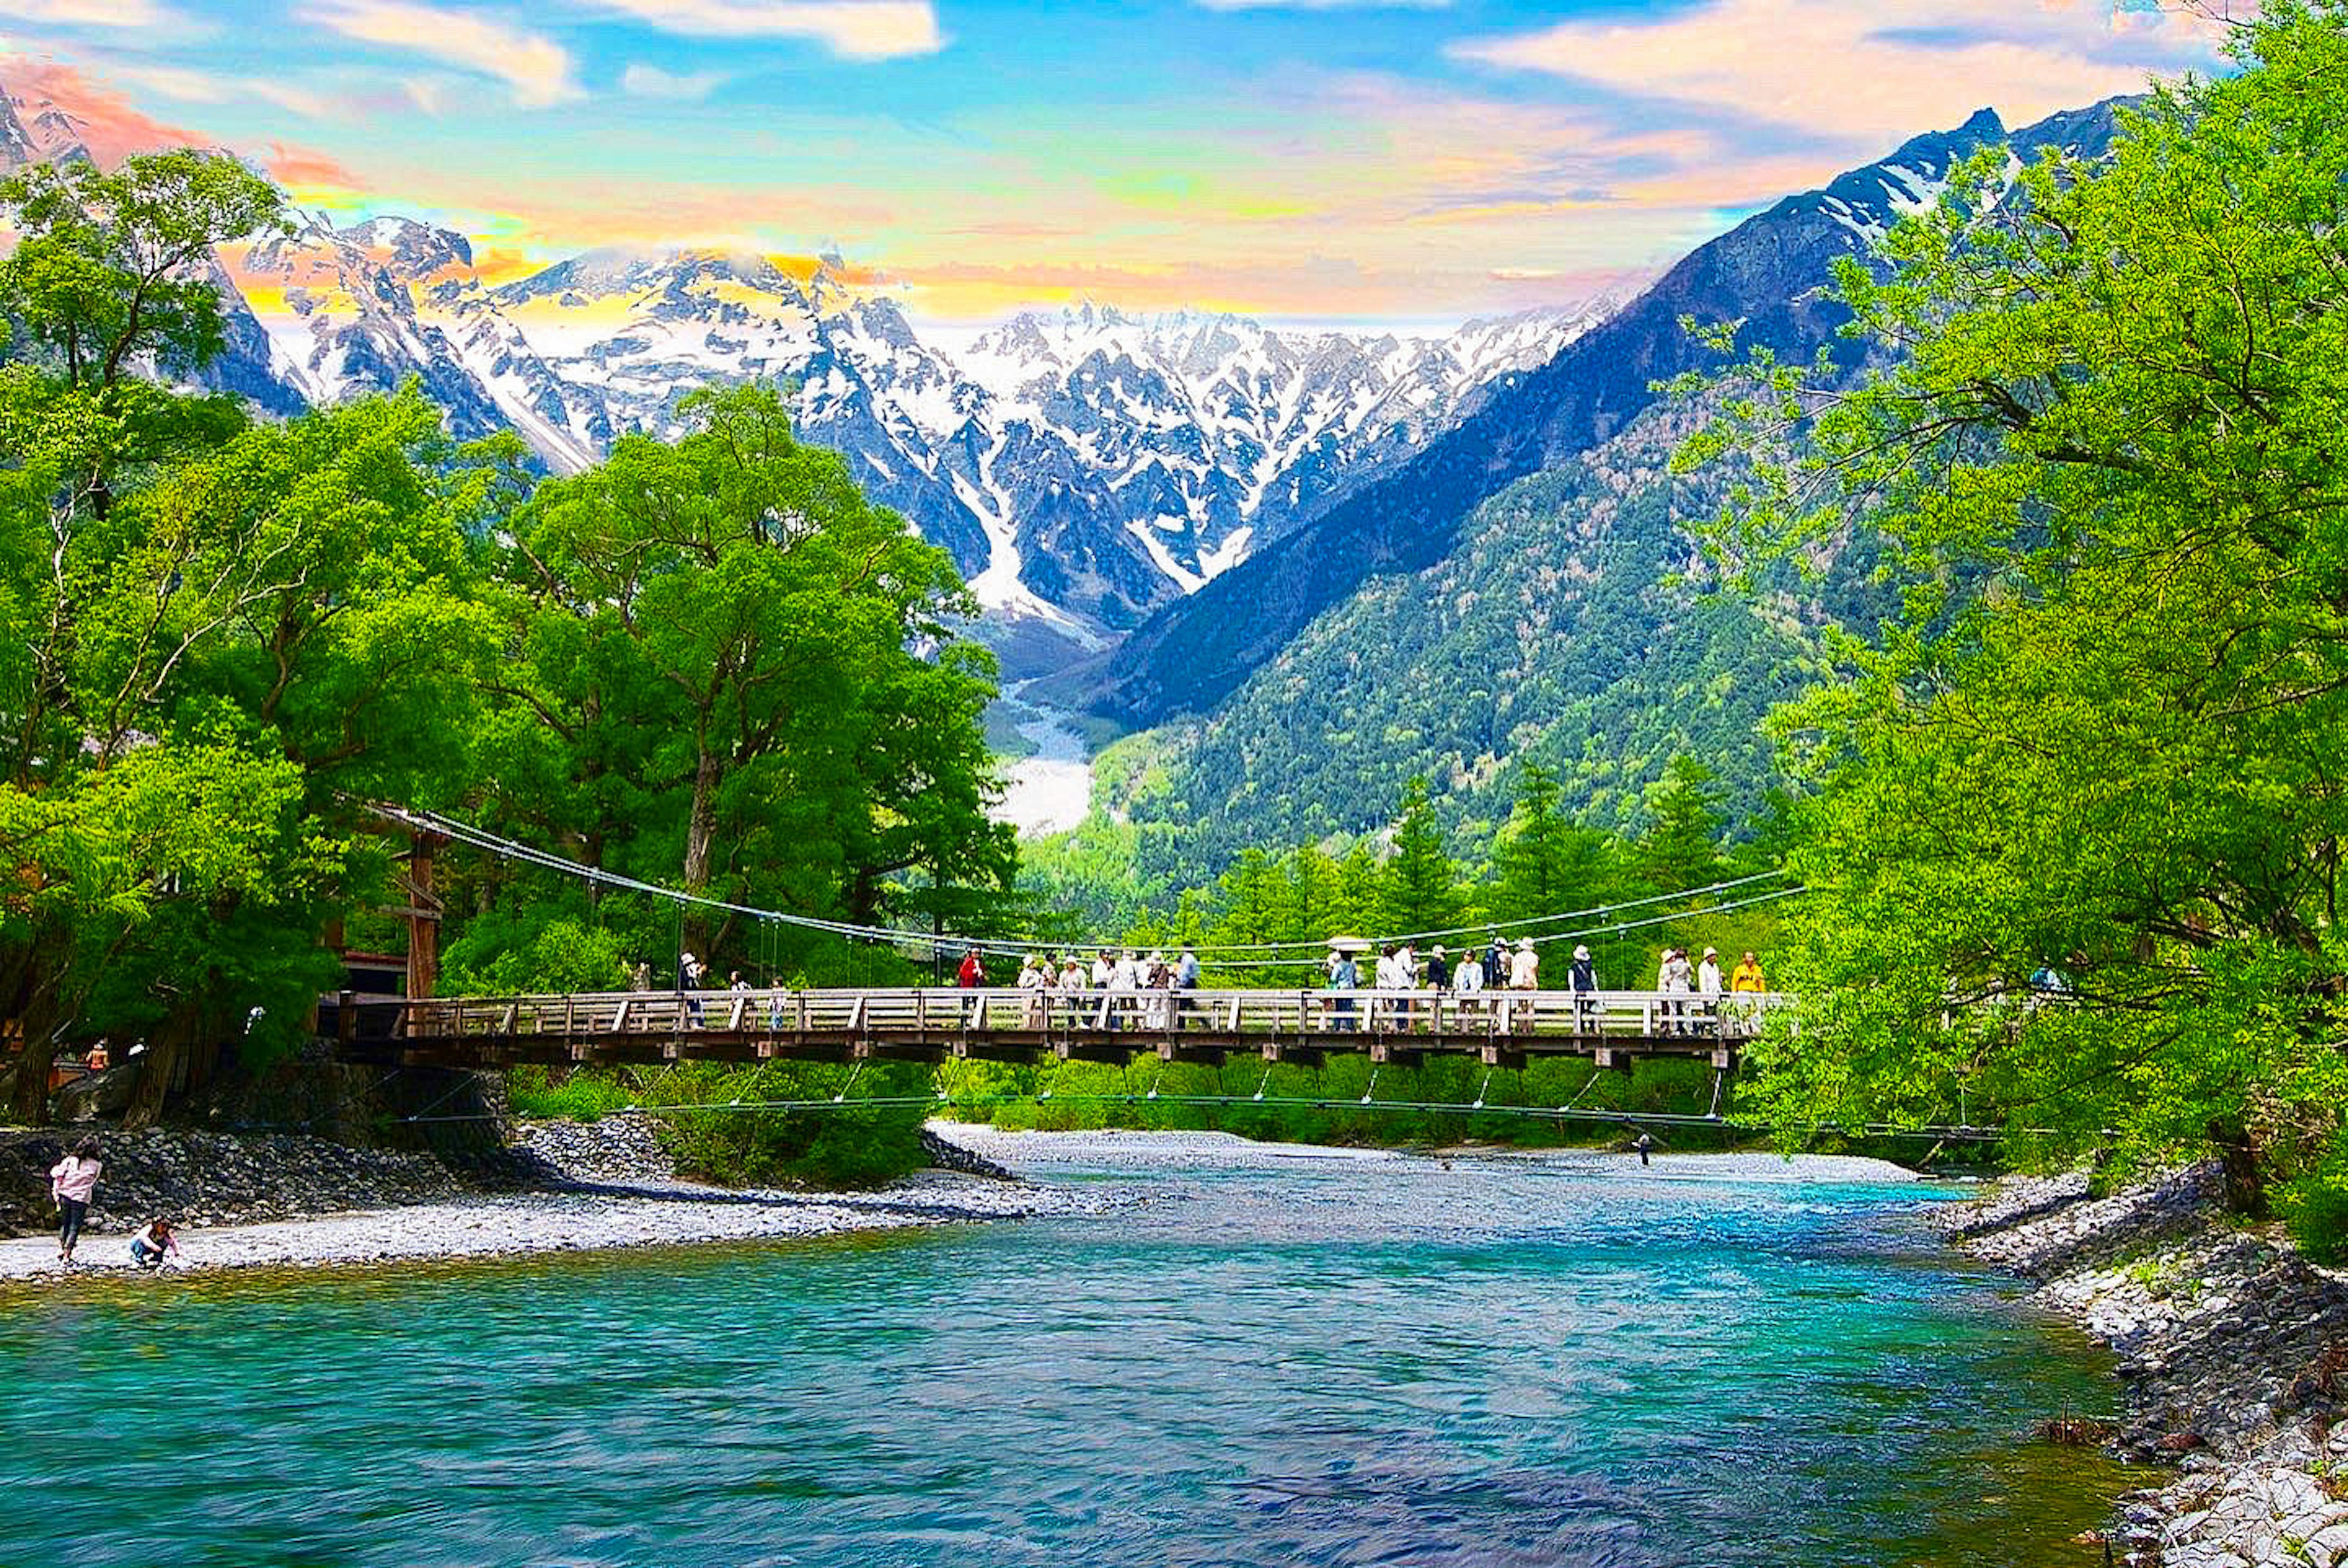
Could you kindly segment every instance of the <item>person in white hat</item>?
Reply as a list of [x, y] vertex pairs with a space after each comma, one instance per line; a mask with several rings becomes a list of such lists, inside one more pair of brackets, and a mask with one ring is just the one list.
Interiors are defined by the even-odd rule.
[[680, 952], [678, 970], [678, 989], [685, 998], [685, 1009], [690, 1021], [697, 1026], [705, 1022], [703, 1005], [695, 993], [700, 989], [704, 979], [705, 965], [690, 949]]
[[1572, 962], [1569, 975], [1569, 987], [1574, 994], [1577, 1032], [1588, 1032], [1595, 1021], [1597, 981], [1590, 950], [1585, 945], [1574, 948]]
[[1702, 1000], [1700, 1010], [1703, 1019], [1702, 1032], [1717, 1033], [1720, 998], [1723, 992], [1723, 978], [1716, 948], [1706, 947], [1695, 973], [1695, 989]]
[[1509, 982], [1511, 989], [1525, 991], [1538, 989], [1539, 958], [1531, 938], [1520, 938], [1511, 961]]

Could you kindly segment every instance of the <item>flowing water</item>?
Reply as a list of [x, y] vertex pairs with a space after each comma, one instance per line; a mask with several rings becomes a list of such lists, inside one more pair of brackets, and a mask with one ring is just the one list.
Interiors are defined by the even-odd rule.
[[1922, 1238], [1911, 1189], [1640, 1178], [1583, 1168], [1303, 1160], [1152, 1173], [1147, 1203], [1099, 1215], [785, 1245], [607, 1255], [491, 1266], [79, 1285], [0, 1294], [0, 1563], [1054, 1565], [1359, 1564], [2087, 1564], [2102, 1559], [2067, 1538], [2099, 1521], [2116, 1481], [2098, 1461], [2025, 1440], [2035, 1419], [2109, 1402], [2092, 1357]]

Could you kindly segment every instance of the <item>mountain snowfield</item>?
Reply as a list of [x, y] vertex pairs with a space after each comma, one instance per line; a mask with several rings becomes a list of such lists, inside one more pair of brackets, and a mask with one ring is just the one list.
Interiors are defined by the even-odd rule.
[[953, 554], [981, 602], [999, 620], [1031, 622], [1086, 649], [1098, 649], [1156, 606], [1196, 589], [1351, 487], [1391, 466], [1463, 416], [1488, 386], [1544, 362], [1606, 313], [1608, 302], [1512, 315], [1432, 336], [1282, 331], [1234, 316], [1177, 313], [1140, 317], [1090, 304], [1008, 320], [951, 352], [925, 341], [891, 298], [847, 285], [835, 261], [791, 270], [767, 257], [705, 251], [590, 252], [502, 285], [483, 279], [465, 236], [394, 216], [339, 228], [313, 216], [294, 235], [252, 246], [232, 266], [243, 299], [269, 336], [271, 372], [315, 404], [418, 379], [464, 437], [511, 426], [558, 472], [586, 466], [627, 430], [675, 434], [680, 400], [695, 387], [756, 377], [793, 380], [801, 435], [844, 452], [868, 490]]

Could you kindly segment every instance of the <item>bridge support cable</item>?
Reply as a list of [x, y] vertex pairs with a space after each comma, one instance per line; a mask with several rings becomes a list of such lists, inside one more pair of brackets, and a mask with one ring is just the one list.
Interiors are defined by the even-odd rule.
[[[971, 946], [995, 957], [1023, 958], [1035, 953], [1060, 953], [1073, 947], [1128, 947], [1123, 939], [1108, 942], [973, 938], [939, 930], [925, 931], [825, 919], [716, 898], [592, 866], [431, 811], [353, 799], [352, 804], [412, 832], [433, 834], [489, 856], [586, 881], [592, 888], [635, 893], [673, 902], [680, 914], [687, 904], [760, 922], [762, 937], [778, 952], [779, 927], [794, 927], [857, 941], [934, 950], [943, 946]], [[1770, 871], [1584, 909], [1385, 937], [1384, 940], [1410, 943], [1579, 921], [1594, 922], [1580, 929], [1544, 932], [1526, 938], [1540, 945], [1617, 935], [1637, 928], [1728, 912], [1798, 895], [1807, 889], [1798, 884], [1748, 894], [1706, 908], [1684, 909], [1628, 921], [1605, 917], [1634, 909], [1684, 903], [1787, 878], [1787, 872]], [[1193, 946], [1201, 958], [1252, 967], [1315, 967], [1325, 940], [1309, 938], [1282, 943]]]

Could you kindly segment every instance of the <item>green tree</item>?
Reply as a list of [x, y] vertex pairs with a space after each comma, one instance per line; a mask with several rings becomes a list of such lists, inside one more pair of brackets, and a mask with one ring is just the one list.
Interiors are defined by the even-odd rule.
[[1725, 865], [1720, 841], [1725, 820], [1712, 771], [1695, 759], [1682, 755], [1673, 757], [1663, 777], [1647, 790], [1647, 805], [1651, 825], [1636, 846], [1636, 862], [1641, 876], [1652, 892], [1670, 892], [1707, 886], [1723, 879]]
[[214, 249], [266, 231], [291, 233], [283, 192], [228, 154], [183, 149], [132, 156], [111, 172], [86, 160], [30, 165], [0, 183], [0, 200], [20, 238], [0, 271], [0, 299], [69, 387], [79, 392], [108, 392], [155, 370], [169, 374], [199, 369], [221, 354], [224, 342]]
[[1894, 231], [1877, 266], [1847, 265], [1837, 282], [1860, 332], [1891, 357], [1856, 388], [1760, 360], [1725, 391], [1725, 417], [1688, 459], [1741, 452], [1746, 477], [1715, 539], [1732, 569], [1828, 547], [1861, 517], [1889, 540], [1907, 587], [1901, 613], [1877, 641], [1830, 640], [1845, 674], [1780, 720], [1779, 733], [1818, 794], [1798, 807], [1795, 867], [1814, 892], [1792, 920], [1786, 978], [1807, 996], [1800, 1044], [1764, 1050], [1761, 1102], [1789, 1121], [1942, 1118], [1986, 1107], [2053, 1133], [2049, 1153], [2093, 1146], [2116, 1128], [2126, 1155], [2159, 1158], [2213, 1146], [2294, 1169], [2337, 1135], [2343, 1089], [2336, 881], [2348, 804], [2333, 757], [2348, 717], [2348, 495], [2337, 460], [2348, 344], [2348, 21], [2336, 7], [2281, 5], [2237, 35], [2238, 74], [2161, 89], [2132, 113], [2107, 166], [2052, 156], [2013, 175], [1995, 159], [1962, 169], [1949, 200]]
[[1455, 867], [1447, 853], [1424, 778], [1414, 776], [1405, 786], [1394, 835], [1394, 853], [1385, 870], [1382, 919], [1385, 932], [1396, 934], [1447, 929], [1460, 925], [1464, 907]]
[[1611, 897], [1613, 879], [1607, 836], [1576, 824], [1559, 811], [1560, 790], [1556, 776], [1540, 764], [1529, 762], [1522, 768], [1518, 797], [1510, 820], [1494, 844], [1491, 856], [1495, 876], [1488, 912], [1495, 920], [1520, 921], [1602, 904]]
[[[837, 454], [797, 442], [778, 389], [751, 385], [694, 394], [680, 406], [688, 432], [675, 442], [623, 436], [602, 467], [542, 485], [512, 520], [505, 562], [510, 659], [493, 688], [504, 705], [492, 746], [492, 789], [506, 818], [594, 865], [682, 884], [689, 890], [772, 899], [791, 911], [867, 922], [890, 913], [966, 930], [1008, 891], [1016, 863], [1013, 834], [984, 816], [996, 787], [978, 719], [994, 689], [989, 656], [955, 640], [948, 620], [972, 609], [948, 559], [860, 494]], [[685, 939], [707, 953], [733, 939], [732, 927], [692, 916]]]

